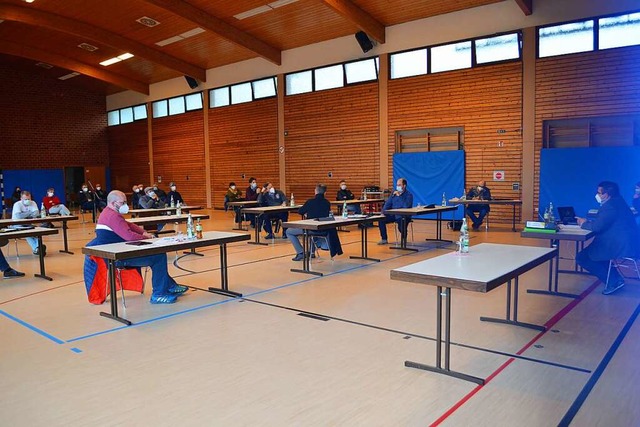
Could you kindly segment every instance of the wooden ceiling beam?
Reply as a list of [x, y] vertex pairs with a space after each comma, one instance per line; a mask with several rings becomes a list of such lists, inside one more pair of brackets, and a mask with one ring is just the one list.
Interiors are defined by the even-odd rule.
[[282, 61], [282, 54], [280, 50], [255, 37], [200, 9], [195, 7], [183, 0], [143, 0], [149, 3], [168, 11], [192, 22], [209, 31], [213, 32], [229, 41], [252, 51], [277, 65], [281, 65]]
[[0, 52], [2, 53], [48, 63], [57, 67], [77, 72], [117, 86], [144, 94], [149, 96], [149, 85], [108, 71], [104, 69], [95, 67], [61, 55], [56, 54], [36, 48], [19, 44], [14, 42], [4, 41], [0, 41]]
[[206, 70], [127, 38], [103, 29], [58, 15], [31, 8], [12, 5], [0, 2], [0, 19], [20, 22], [31, 25], [74, 35], [100, 44], [109, 46], [148, 60], [183, 74], [196, 78], [201, 81], [206, 81]]
[[533, 12], [533, 0], [515, 0], [519, 7], [521, 8], [525, 15], [530, 16]]
[[385, 43], [385, 26], [368, 13], [360, 8], [349, 0], [321, 0], [327, 5], [357, 26], [368, 35], [379, 43]]

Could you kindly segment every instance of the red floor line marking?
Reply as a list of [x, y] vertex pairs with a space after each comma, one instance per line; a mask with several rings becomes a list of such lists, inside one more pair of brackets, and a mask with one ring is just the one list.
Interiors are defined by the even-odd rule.
[[[573, 301], [563, 308], [544, 324], [547, 329], [547, 331], [542, 331], [520, 349], [516, 354], [520, 355], [523, 353], [545, 334], [548, 330], [559, 321], [596, 288], [602, 283], [596, 280], [592, 285], [580, 294], [579, 298], [573, 300]], [[435, 427], [439, 425], [455, 412], [459, 408], [499, 374], [515, 360], [514, 358], [510, 358], [485, 379], [485, 385], [478, 385], [449, 409], [440, 417], [429, 426], [431, 427]]]

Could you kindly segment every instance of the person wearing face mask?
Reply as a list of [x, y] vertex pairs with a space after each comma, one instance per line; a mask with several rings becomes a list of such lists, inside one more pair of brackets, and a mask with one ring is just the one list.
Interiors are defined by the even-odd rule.
[[[490, 211], [490, 207], [489, 204], [472, 204], [467, 206], [465, 213], [472, 219], [472, 230], [478, 230], [482, 224], [485, 217]], [[492, 200], [491, 193], [484, 180], [480, 180], [476, 186], [470, 189], [466, 196], [468, 200]]]
[[146, 209], [157, 209], [166, 207], [166, 203], [159, 197], [152, 187], [146, 187], [144, 190], [144, 195], [140, 197], [139, 203], [141, 208]]
[[[259, 195], [261, 194], [262, 188], [258, 187], [257, 183], [256, 178], [252, 177], [249, 180], [249, 185], [246, 190], [245, 195], [245, 200], [250, 201], [257, 201]], [[255, 228], [255, 218], [256, 218], [255, 214], [246, 214], [246, 217], [250, 222], [252, 228]]]
[[[246, 200], [242, 196], [242, 191], [236, 187], [235, 182], [230, 182], [225, 198], [226, 202], [234, 202]], [[240, 207], [234, 207], [235, 217], [235, 223], [240, 223], [241, 219]]]
[[386, 245], [388, 242], [386, 225], [393, 222], [397, 223], [403, 237], [405, 237], [407, 232], [407, 225], [403, 228], [402, 226], [403, 222], [401, 216], [391, 215], [384, 214], [386, 210], [393, 209], [409, 208], [413, 207], [413, 196], [407, 188], [407, 180], [404, 178], [399, 178], [396, 183], [396, 189], [384, 204], [382, 211], [386, 218], [378, 222], [381, 238], [381, 240], [377, 243], [380, 245]]
[[159, 199], [165, 203], [165, 205], [169, 203], [167, 199], [167, 194], [161, 189], [159, 187], [157, 183], [154, 183], [153, 185], [153, 189], [154, 193], [158, 196]]
[[138, 185], [133, 185], [132, 190], [132, 202], [131, 204], [133, 209], [140, 209], [140, 205], [139, 203], [141, 196], [141, 191]]
[[179, 202], [182, 205], [186, 204], [185, 203], [181, 195], [177, 190], [177, 186], [176, 186], [175, 182], [171, 182], [170, 185], [170, 191], [167, 195], [167, 201], [170, 205], [172, 198], [175, 205]]
[[101, 184], [96, 184], [95, 188], [95, 192], [97, 208], [101, 211], [106, 207], [106, 201], [107, 195], [106, 191], [102, 188]]
[[635, 183], [635, 190], [634, 194], [632, 198], [632, 206], [635, 211], [635, 215], [640, 215], [640, 182]]
[[93, 192], [90, 191], [86, 183], [83, 183], [80, 192], [78, 196], [78, 201], [80, 205], [82, 210], [87, 211], [93, 211], [95, 202]]
[[594, 231], [595, 236], [590, 245], [585, 248], [576, 255], [576, 263], [597, 277], [605, 286], [603, 294], [608, 295], [618, 290], [624, 286], [624, 281], [616, 269], [612, 267], [609, 273], [609, 260], [624, 257], [636, 258], [638, 254], [639, 232], [631, 211], [619, 192], [619, 187], [615, 182], [603, 181], [598, 186], [595, 198], [600, 205], [598, 212], [593, 220], [577, 217], [578, 224], [582, 229]]
[[70, 215], [70, 211], [65, 205], [61, 203], [59, 198], [55, 195], [54, 188], [49, 188], [47, 191], [47, 196], [44, 197], [42, 201], [46, 210], [50, 214]]
[[[340, 188], [337, 193], [336, 199], [337, 201], [354, 200], [355, 198], [354, 194], [347, 188], [347, 184], [345, 180], [341, 180], [340, 183]], [[349, 213], [360, 214], [361, 210], [360, 206], [356, 204], [347, 204], [347, 210]]]
[[[31, 193], [28, 191], [21, 191], [21, 200], [17, 203], [14, 204], [12, 212], [12, 219], [39, 218], [39, 209], [36, 203], [31, 200]], [[38, 255], [40, 250], [38, 246], [38, 239], [34, 237], [27, 237], [25, 239], [31, 248], [34, 255]], [[42, 244], [42, 248], [43, 256], [46, 256], [46, 245]]]
[[[274, 186], [268, 181], [263, 187], [262, 191], [258, 198], [258, 202], [259, 206], [286, 206], [288, 202], [286, 195], [280, 190], [276, 190]], [[288, 212], [280, 212], [276, 213], [266, 214], [262, 215], [262, 225], [267, 234], [266, 239], [272, 239], [274, 236], [271, 221], [275, 219], [284, 222], [288, 221]], [[286, 238], [286, 229], [283, 228], [281, 237]]]
[[11, 198], [12, 205], [20, 201], [21, 199], [21, 188], [18, 186], [16, 186], [12, 195]]
[[[123, 216], [129, 212], [125, 194], [115, 189], [107, 195], [107, 207], [99, 217], [96, 227], [96, 238], [86, 245], [91, 246], [128, 241], [134, 241], [153, 238], [153, 236], [137, 225], [127, 222]], [[169, 276], [167, 266], [167, 253], [158, 254], [118, 261], [117, 267], [150, 267], [152, 271], [152, 293], [150, 301], [153, 304], [168, 304], [176, 302], [178, 296], [187, 291], [188, 287], [177, 284], [174, 279]], [[85, 257], [85, 264], [90, 261], [89, 257]]]

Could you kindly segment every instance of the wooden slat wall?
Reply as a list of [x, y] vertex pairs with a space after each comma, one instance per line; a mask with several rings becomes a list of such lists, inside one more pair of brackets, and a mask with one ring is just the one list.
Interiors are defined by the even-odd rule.
[[[328, 199], [334, 200], [341, 179], [347, 179], [350, 189], [357, 195], [365, 185], [377, 183], [379, 167], [378, 120], [378, 83], [367, 83], [343, 88], [285, 97], [285, 128], [288, 133], [286, 140], [286, 177], [289, 195], [293, 192], [298, 202], [302, 202], [313, 195], [316, 182], [322, 182], [328, 185]], [[333, 176], [327, 177], [330, 170]]]
[[248, 185], [248, 179], [253, 176], [257, 179], [260, 186], [267, 181], [273, 182], [279, 189], [278, 139], [277, 132], [277, 98], [270, 98], [247, 103], [212, 109], [209, 112], [209, 127], [211, 167], [211, 174], [213, 206], [217, 208], [222, 208], [224, 203], [224, 197], [230, 181], [234, 181], [243, 193]]
[[149, 176], [148, 151], [148, 128], [146, 119], [123, 125], [115, 126], [111, 126], [107, 128], [109, 147], [109, 162], [111, 173], [111, 188], [120, 190], [126, 193], [130, 193], [132, 185], [141, 183], [148, 184]]
[[[457, 71], [389, 81], [389, 186], [392, 180], [392, 156], [394, 152], [395, 131], [400, 130], [461, 126], [465, 127], [466, 188], [480, 180], [486, 180], [493, 196], [501, 198], [520, 198], [520, 191], [512, 191], [512, 183], [521, 181], [522, 150], [521, 123], [521, 104], [522, 80], [521, 63], [516, 62]], [[494, 206], [491, 213], [491, 222], [510, 222], [512, 216], [511, 207]], [[492, 170], [504, 170], [506, 178], [504, 182], [492, 182]], [[498, 133], [503, 128], [507, 133]], [[501, 140], [503, 147], [498, 146]], [[461, 196], [457, 194], [448, 197]]]
[[536, 152], [535, 163], [535, 192], [534, 207], [538, 206], [539, 194], [540, 152], [543, 141], [543, 120], [582, 117], [633, 114], [640, 112], [640, 46], [635, 46], [594, 52], [539, 59], [536, 64], [536, 119], [535, 148]]
[[153, 149], [154, 175], [163, 177], [160, 186], [164, 191], [169, 192], [168, 186], [171, 181], [176, 182], [179, 191], [188, 204], [206, 205], [204, 142], [204, 132], [203, 111], [194, 111], [188, 113], [156, 119], [153, 119]]

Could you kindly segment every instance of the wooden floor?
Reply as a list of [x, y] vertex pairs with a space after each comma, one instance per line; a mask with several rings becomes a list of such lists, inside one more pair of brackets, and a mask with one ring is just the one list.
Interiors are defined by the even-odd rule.
[[[27, 273], [27, 278], [0, 281], [0, 426], [429, 426], [555, 426], [568, 419], [573, 426], [640, 426], [640, 327], [636, 321], [640, 299], [640, 281], [632, 280], [615, 295], [602, 296], [602, 285], [589, 275], [560, 275], [561, 291], [583, 294], [579, 300], [525, 293], [525, 289], [541, 289], [547, 286], [547, 264], [521, 276], [519, 320], [551, 326], [546, 334], [514, 326], [479, 322], [479, 315], [504, 316], [506, 292], [505, 285], [488, 294], [452, 291], [452, 369], [489, 379], [483, 387], [454, 378], [404, 367], [405, 359], [433, 365], [435, 348], [435, 288], [389, 280], [389, 270], [453, 250], [424, 241], [435, 234], [433, 221], [415, 221], [413, 241], [422, 247], [419, 253], [407, 253], [376, 245], [378, 229], [370, 229], [369, 255], [383, 259], [380, 263], [348, 259], [360, 251], [360, 232], [339, 233], [346, 253], [332, 261], [324, 251], [311, 267], [326, 274], [320, 278], [290, 272], [294, 251], [288, 241], [278, 240], [266, 247], [241, 243], [229, 245], [230, 289], [244, 293], [245, 299], [235, 300], [201, 290], [220, 283], [218, 248], [204, 250], [205, 257], [169, 255], [169, 271], [180, 283], [194, 287], [174, 305], [150, 305], [150, 279], [145, 296], [128, 291], [124, 315], [135, 323], [129, 328], [97, 314], [109, 307], [88, 304], [82, 274], [82, 246], [93, 237], [93, 224], [71, 223], [70, 246], [75, 255], [61, 254], [61, 235], [44, 238], [49, 250], [46, 263], [51, 282], [33, 277], [38, 263], [25, 242], [19, 242], [19, 260], [13, 243], [2, 248], [12, 266]], [[491, 230], [472, 233], [471, 248], [481, 241], [542, 246], [547, 242], [522, 239], [506, 225], [492, 224]], [[204, 230], [231, 230], [232, 214], [213, 210]], [[445, 231], [445, 239], [457, 236]]]

